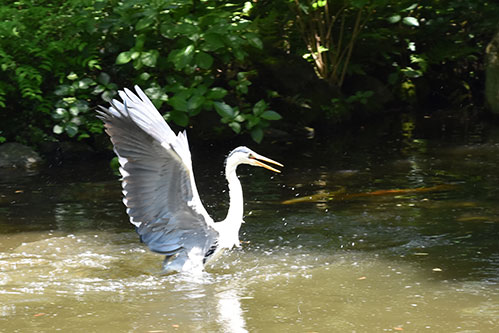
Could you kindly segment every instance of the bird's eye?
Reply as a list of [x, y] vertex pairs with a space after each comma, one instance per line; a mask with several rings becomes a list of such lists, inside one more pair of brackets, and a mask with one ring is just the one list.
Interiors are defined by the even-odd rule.
[[253, 159], [256, 157], [252, 156], [254, 155], [250, 153], [248, 156], [249, 159]]

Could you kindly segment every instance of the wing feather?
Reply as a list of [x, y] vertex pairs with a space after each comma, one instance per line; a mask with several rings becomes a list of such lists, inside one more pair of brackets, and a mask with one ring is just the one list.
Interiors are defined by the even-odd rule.
[[216, 240], [218, 234], [213, 227], [213, 221], [209, 216], [201, 202], [194, 180], [191, 158], [186, 133], [181, 131], [177, 136], [171, 129], [142, 90], [136, 85], [137, 95], [127, 89], [119, 92], [122, 102], [113, 99], [110, 108], [101, 108], [98, 112], [113, 143], [115, 152], [119, 159], [125, 205], [131, 222], [136, 226], [141, 239], [153, 251], [170, 255], [174, 254], [182, 249], [188, 251], [199, 247], [204, 254]]

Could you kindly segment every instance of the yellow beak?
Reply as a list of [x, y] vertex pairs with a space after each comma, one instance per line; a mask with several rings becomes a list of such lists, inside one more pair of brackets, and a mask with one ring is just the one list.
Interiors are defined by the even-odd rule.
[[262, 162], [262, 161], [273, 164], [278, 166], [283, 167], [283, 164], [280, 163], [271, 159], [258, 154], [252, 153], [254, 154], [250, 157], [253, 161], [256, 166], [264, 167], [265, 168], [269, 170], [273, 171], [277, 173], [280, 173], [281, 171], [273, 167]]

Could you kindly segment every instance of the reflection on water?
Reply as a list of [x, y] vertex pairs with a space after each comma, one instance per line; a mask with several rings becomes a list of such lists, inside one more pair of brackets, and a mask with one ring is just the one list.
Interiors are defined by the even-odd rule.
[[[160, 275], [162, 257], [147, 251], [128, 224], [120, 199], [120, 186], [110, 173], [96, 173], [89, 165], [75, 166], [75, 170], [46, 170], [39, 174], [14, 179], [0, 178], [0, 331], [13, 332], [35, 331], [186, 332], [194, 331], [215, 332], [375, 332], [380, 331], [493, 332], [499, 324], [499, 208], [497, 204], [499, 184], [499, 144], [491, 140], [482, 143], [452, 145], [445, 142], [420, 140], [409, 145], [406, 140], [385, 143], [358, 141], [351, 147], [307, 147], [304, 154], [295, 146], [266, 154], [286, 163], [282, 175], [271, 175], [264, 170], [240, 169], [246, 200], [247, 215], [242, 230], [243, 247], [229, 252], [200, 275]], [[223, 217], [226, 203], [220, 196], [226, 185], [217, 168], [211, 169], [201, 160], [197, 180], [208, 210]], [[368, 193], [373, 191], [437, 186], [451, 183], [453, 188], [443, 191], [373, 196], [351, 196], [346, 199], [282, 205], [282, 200], [341, 190], [345, 194]]]
[[229, 289], [220, 292], [216, 295], [217, 299], [218, 320], [224, 332], [234, 332], [236, 333], [247, 332], [244, 316], [241, 305], [241, 300], [239, 295], [241, 291], [238, 285], [229, 286]]

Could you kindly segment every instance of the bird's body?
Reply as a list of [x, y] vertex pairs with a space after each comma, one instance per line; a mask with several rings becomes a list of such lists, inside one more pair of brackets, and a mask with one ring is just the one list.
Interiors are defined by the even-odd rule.
[[195, 184], [189, 147], [185, 132], [174, 133], [148, 98], [139, 87], [135, 87], [137, 95], [127, 89], [119, 92], [123, 103], [114, 99], [109, 108], [101, 108], [98, 115], [104, 122], [106, 130], [110, 137], [119, 160], [124, 200], [130, 220], [135, 226], [141, 240], [153, 251], [166, 256], [163, 266], [163, 273], [199, 270], [223, 251], [239, 245], [239, 231], [243, 217], [243, 194], [241, 184], [236, 174], [237, 166], [242, 163], [264, 167], [279, 172], [261, 161], [282, 165], [258, 154], [245, 147], [239, 147], [233, 150], [226, 159], [225, 172], [229, 187], [230, 204], [227, 216], [222, 222], [214, 222], [202, 204]]

